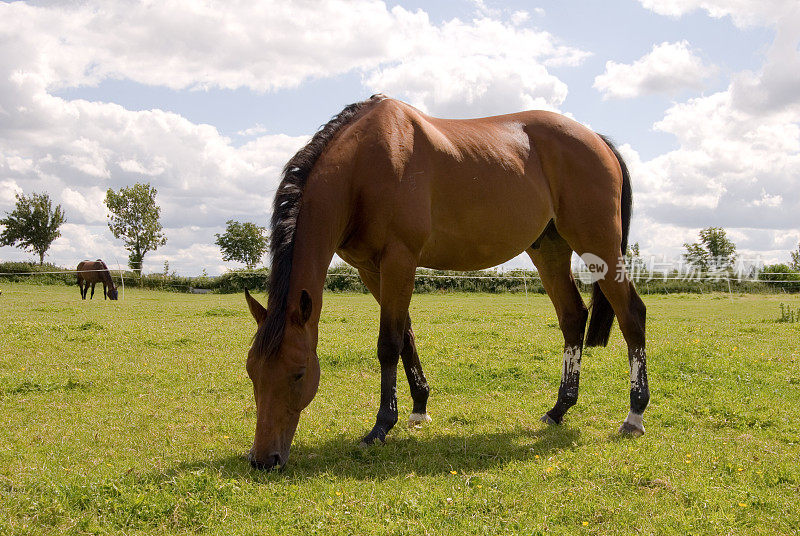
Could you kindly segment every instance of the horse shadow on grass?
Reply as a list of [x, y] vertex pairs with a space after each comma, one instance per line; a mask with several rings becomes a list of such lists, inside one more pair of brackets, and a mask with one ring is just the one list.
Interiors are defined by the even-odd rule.
[[219, 474], [221, 478], [255, 481], [283, 481], [290, 483], [325, 474], [356, 480], [377, 481], [405, 475], [430, 476], [444, 475], [455, 471], [459, 473], [483, 471], [501, 467], [516, 461], [537, 460], [543, 461], [561, 451], [577, 448], [580, 430], [566, 426], [550, 426], [537, 430], [521, 427], [506, 432], [470, 434], [468, 430], [444, 433], [433, 436], [417, 437], [413, 435], [397, 438], [389, 437], [385, 444], [361, 448], [353, 435], [342, 434], [321, 443], [303, 443], [293, 446], [287, 466], [282, 470], [266, 472], [251, 469], [245, 453], [182, 463], [162, 476], [167, 478], [183, 473], [210, 470]]

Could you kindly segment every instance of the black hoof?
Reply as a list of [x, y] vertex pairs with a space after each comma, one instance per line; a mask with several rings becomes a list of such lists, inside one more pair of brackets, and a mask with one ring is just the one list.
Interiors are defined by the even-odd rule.
[[362, 439], [359, 445], [363, 447], [379, 444], [384, 444], [386, 435], [382, 429], [374, 429]]
[[619, 429], [619, 433], [623, 435], [627, 435], [635, 437], [639, 437], [645, 434], [645, 430], [643, 425], [638, 425], [630, 423], [626, 421], [627, 422], [623, 422]]
[[548, 425], [557, 425], [560, 424], [553, 419], [552, 419], [549, 414], [544, 414], [540, 419], [541, 422]]

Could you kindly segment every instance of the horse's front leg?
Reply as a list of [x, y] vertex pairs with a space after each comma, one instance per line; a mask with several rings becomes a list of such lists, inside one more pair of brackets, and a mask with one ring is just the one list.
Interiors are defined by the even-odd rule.
[[396, 392], [397, 368], [405, 334], [408, 326], [408, 309], [414, 285], [414, 275], [416, 267], [415, 257], [403, 247], [396, 247], [387, 251], [381, 260], [380, 277], [380, 303], [381, 311], [377, 352], [381, 370], [380, 405], [373, 429], [362, 439], [362, 444], [371, 444], [385, 441], [386, 435], [396, 423], [398, 419], [398, 412]]
[[107, 283], [103, 282], [103, 288], [104, 300], [108, 299], [107, 298], [107, 289], [106, 284]]
[[[427, 403], [430, 390], [422, 368], [415, 344], [415, 339], [411, 324], [411, 320], [409, 316], [404, 334], [401, 355], [413, 402], [412, 412], [409, 418], [409, 426], [414, 426], [430, 422], [431, 418], [427, 413]], [[380, 304], [380, 273], [358, 268], [359, 274], [364, 284]]]
[[95, 287], [96, 283], [92, 283], [91, 286], [91, 292], [90, 299], [93, 299], [94, 291], [95, 293]]

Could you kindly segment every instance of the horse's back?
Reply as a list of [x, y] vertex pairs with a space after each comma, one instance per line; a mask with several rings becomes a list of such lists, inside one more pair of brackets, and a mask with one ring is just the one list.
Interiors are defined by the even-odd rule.
[[95, 281], [96, 282], [100, 280], [99, 271], [106, 269], [102, 261], [90, 261], [86, 260], [79, 263], [77, 269], [79, 279], [83, 279], [89, 282]]

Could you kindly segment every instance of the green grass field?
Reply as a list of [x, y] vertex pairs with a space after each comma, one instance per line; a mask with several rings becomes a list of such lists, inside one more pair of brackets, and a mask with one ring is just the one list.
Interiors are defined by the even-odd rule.
[[412, 406], [402, 372], [398, 390], [401, 419], [384, 446], [360, 449], [357, 442], [374, 422], [379, 390], [379, 369], [375, 355], [378, 308], [370, 296], [326, 294], [320, 329], [321, 384], [317, 397], [302, 416], [287, 469], [266, 474], [251, 470], [244, 456], [250, 446], [255, 424], [255, 403], [243, 363], [255, 327], [241, 295], [190, 295], [126, 289], [124, 302], [80, 301], [77, 288], [0, 283], [0, 534], [495, 534], [790, 534], [800, 532], [800, 323], [779, 323], [781, 301], [796, 307], [799, 297], [703, 295], [645, 296], [648, 309], [648, 354], [652, 400], [645, 419], [648, 434], [638, 439], [618, 437], [615, 429], [627, 413], [628, 375], [624, 344], [616, 326], [608, 348], [589, 350], [584, 357], [580, 399], [560, 427], [546, 427], [537, 420], [555, 401], [561, 366], [561, 337], [553, 310], [546, 296], [453, 294], [416, 296], [411, 305], [421, 359], [432, 388], [429, 409], [433, 423], [412, 431], [403, 426]]

